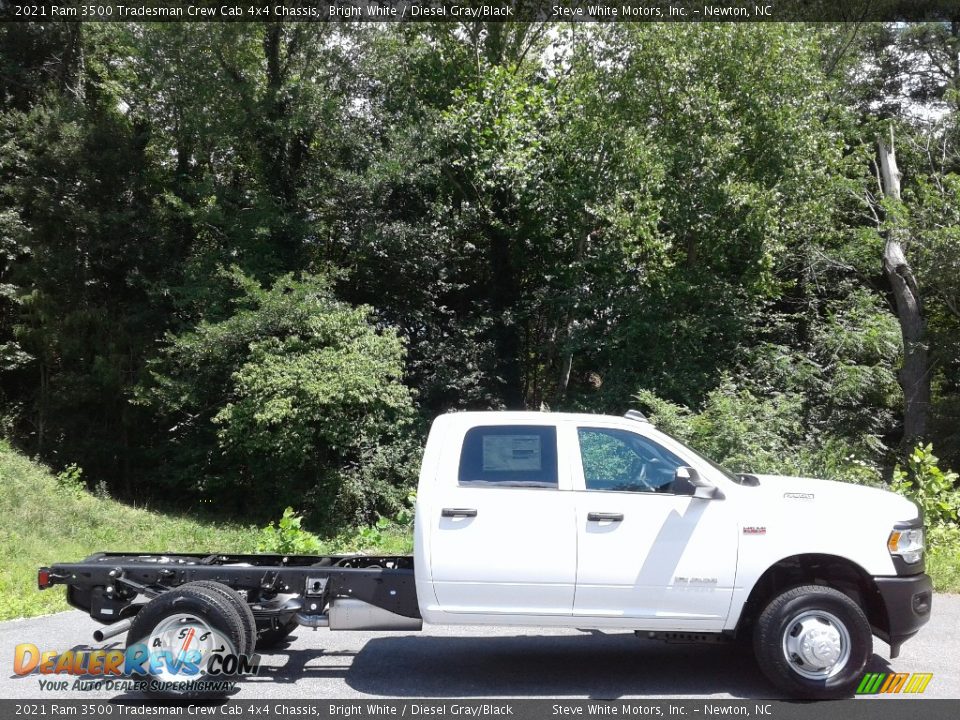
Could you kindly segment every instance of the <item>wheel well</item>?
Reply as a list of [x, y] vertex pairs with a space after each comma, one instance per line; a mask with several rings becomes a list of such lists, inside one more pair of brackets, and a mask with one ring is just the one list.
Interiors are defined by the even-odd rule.
[[756, 582], [748, 597], [738, 622], [736, 633], [749, 632], [755, 619], [772, 598], [793, 587], [810, 584], [831, 587], [844, 593], [861, 607], [872, 627], [883, 632], [888, 630], [889, 624], [883, 602], [873, 578], [857, 564], [845, 558], [826, 554], [801, 554], [782, 559], [767, 569]]

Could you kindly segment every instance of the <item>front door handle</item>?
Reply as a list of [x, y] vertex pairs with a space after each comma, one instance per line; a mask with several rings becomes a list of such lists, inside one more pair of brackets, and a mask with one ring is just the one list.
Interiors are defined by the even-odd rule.
[[469, 508], [443, 508], [441, 512], [442, 517], [452, 518], [459, 517], [477, 517], [477, 510]]
[[618, 522], [623, 521], [624, 517], [622, 513], [591, 512], [590, 512], [589, 512], [587, 516], [588, 521], [594, 522], [607, 521], [611, 521]]

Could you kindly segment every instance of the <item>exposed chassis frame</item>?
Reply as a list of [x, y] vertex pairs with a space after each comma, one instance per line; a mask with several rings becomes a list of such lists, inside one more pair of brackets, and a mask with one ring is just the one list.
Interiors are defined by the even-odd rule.
[[[299, 612], [320, 615], [334, 598], [353, 598], [404, 617], [420, 619], [412, 556], [339, 556], [245, 555], [212, 554], [205, 556], [184, 553], [140, 554], [118, 552], [93, 554], [80, 563], [57, 564], [39, 569], [38, 584], [41, 589], [55, 585], [66, 585], [69, 604], [90, 614], [93, 619], [109, 624], [134, 616], [143, 604], [134, 602], [139, 595], [149, 599], [165, 591], [193, 581], [203, 580], [220, 582], [239, 592], [251, 606], [259, 625], [271, 623], [271, 617]], [[283, 598], [282, 604], [274, 602], [279, 596]]]

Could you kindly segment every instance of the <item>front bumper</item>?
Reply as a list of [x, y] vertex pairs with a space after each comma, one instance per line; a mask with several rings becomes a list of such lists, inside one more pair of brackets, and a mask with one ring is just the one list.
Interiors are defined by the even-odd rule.
[[882, 603], [887, 627], [874, 628], [874, 632], [891, 646], [891, 658], [897, 658], [902, 644], [917, 633], [923, 625], [929, 621], [932, 604], [932, 581], [928, 575], [921, 573], [916, 575], [901, 577], [873, 577]]

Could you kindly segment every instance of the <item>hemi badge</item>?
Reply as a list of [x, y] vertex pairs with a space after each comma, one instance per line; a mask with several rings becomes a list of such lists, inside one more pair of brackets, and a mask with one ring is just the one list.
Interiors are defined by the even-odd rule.
[[814, 500], [815, 495], [811, 493], [804, 493], [788, 492], [784, 494], [784, 498], [788, 499], [807, 500]]
[[743, 534], [752, 535], [762, 535], [766, 534], [766, 527], [762, 526], [745, 526], [743, 529]]

